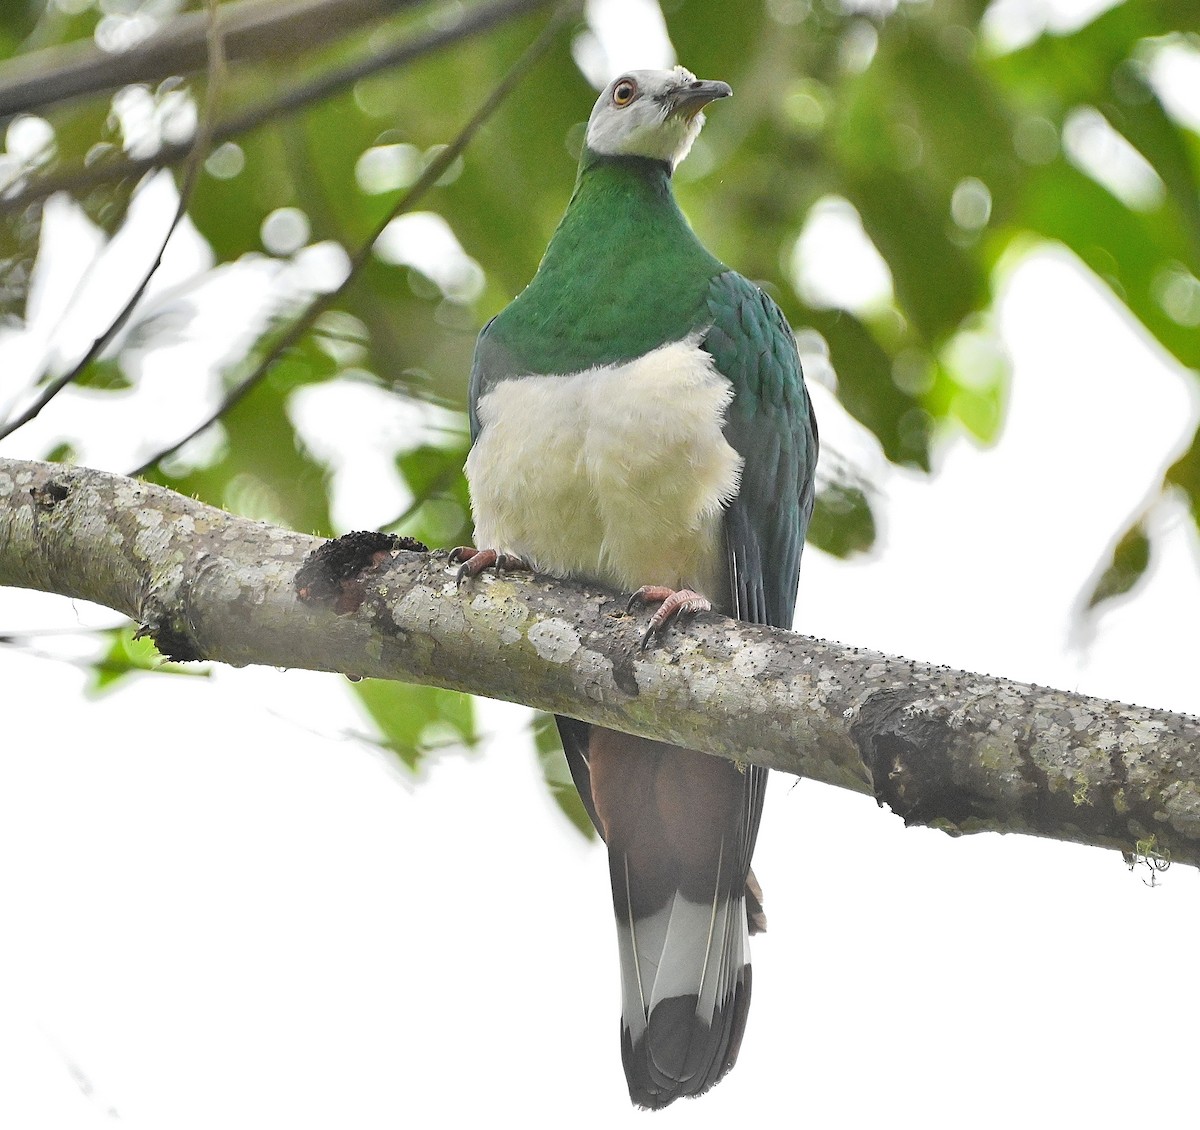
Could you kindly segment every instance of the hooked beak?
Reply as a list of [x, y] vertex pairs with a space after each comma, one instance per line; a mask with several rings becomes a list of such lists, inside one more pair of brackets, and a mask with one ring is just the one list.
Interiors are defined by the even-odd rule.
[[691, 120], [709, 103], [715, 100], [732, 96], [733, 92], [729, 84], [718, 80], [689, 79], [665, 95], [668, 114], [678, 116], [686, 120]]

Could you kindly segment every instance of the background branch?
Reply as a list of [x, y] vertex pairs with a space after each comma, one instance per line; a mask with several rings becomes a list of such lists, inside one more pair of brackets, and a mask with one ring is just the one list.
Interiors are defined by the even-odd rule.
[[[233, 115], [213, 127], [211, 141], [216, 145], [310, 106], [372, 74], [402, 66], [477, 35], [486, 33], [514, 18], [552, 6], [555, 0], [497, 0], [466, 9], [436, 28], [409, 37], [287, 89], [279, 95]], [[0, 215], [13, 212], [60, 191], [78, 192], [178, 163], [187, 157], [192, 148], [190, 143], [164, 145], [147, 157], [124, 157], [35, 177], [19, 189], [0, 197]]]
[[1200, 863], [1200, 719], [935, 666], [707, 615], [645, 654], [638, 650], [643, 617], [625, 615], [617, 594], [540, 577], [484, 578], [459, 591], [444, 555], [397, 551], [363, 559], [332, 601], [296, 599], [296, 571], [320, 540], [236, 517], [150, 484], [82, 468], [0, 459], [0, 583], [92, 600], [132, 616], [170, 658], [336, 671], [414, 682], [505, 699], [760, 764], [874, 795], [907, 820], [951, 832], [1015, 831], [1133, 852], [1140, 843], [1179, 861]]
[[213, 120], [226, 72], [226, 60], [216, 0], [206, 0], [207, 68], [209, 76], [200, 122], [192, 143], [180, 186], [177, 206], [151, 263], [119, 312], [73, 367], [47, 383], [31, 404], [10, 421], [0, 423], [0, 441], [33, 419], [65, 388], [80, 378], [110, 344], [128, 321], [158, 270], [171, 239], [187, 211], [201, 165], [211, 148]]
[[[47, 107], [71, 98], [108, 92], [134, 82], [156, 83], [170, 76], [196, 73], [204, 68], [207, 58], [205, 12], [199, 11], [178, 15], [140, 43], [119, 53], [103, 50], [91, 42], [60, 45], [8, 60], [0, 69], [0, 118]], [[420, 0], [246, 0], [221, 6], [221, 20], [226, 39], [226, 56], [230, 63], [274, 57], [290, 60], [343, 37], [352, 29], [392, 16], [402, 9], [415, 6]]]

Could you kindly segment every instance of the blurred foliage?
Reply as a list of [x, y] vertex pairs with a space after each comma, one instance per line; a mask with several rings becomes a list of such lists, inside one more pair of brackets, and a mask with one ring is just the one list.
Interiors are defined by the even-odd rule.
[[375, 680], [364, 680], [353, 684], [357, 697], [382, 735], [381, 745], [396, 755], [411, 769], [415, 769], [426, 756], [442, 749], [462, 746], [473, 747], [477, 742], [471, 699], [463, 694], [430, 687]]
[[94, 695], [110, 690], [133, 673], [164, 673], [178, 675], [208, 677], [210, 669], [165, 662], [149, 637], [137, 637], [135, 626], [125, 625], [96, 632], [98, 639], [107, 640], [107, 647], [102, 655], [88, 664], [91, 676], [87, 689], [87, 694]]
[[534, 719], [533, 732], [537, 754], [544, 779], [552, 798], [573, 826], [588, 839], [596, 838], [596, 831], [575, 787], [553, 716], [539, 712]]
[[[1034, 35], [1014, 50], [989, 45], [987, 0], [767, 0], [739, 5], [712, 0], [665, 0], [665, 20], [679, 59], [698, 74], [730, 80], [738, 96], [718, 110], [677, 178], [680, 203], [718, 256], [767, 287], [795, 326], [827, 352], [839, 400], [896, 464], [928, 469], [936, 432], [959, 427], [987, 444], [1001, 427], [1008, 372], [988, 320], [1001, 260], [1044, 239], [1062, 243], [1097, 275], [1163, 349], [1192, 371], [1200, 367], [1200, 136], [1170, 115], [1151, 81], [1152, 58], [1164, 47], [1200, 51], [1200, 5], [1194, 0], [1125, 0], [1075, 31]], [[474, 335], [531, 277], [571, 191], [578, 145], [595, 94], [571, 59], [566, 35], [558, 49], [543, 57], [420, 208], [441, 218], [453, 234], [439, 266], [401, 235], [371, 259], [331, 315], [361, 329], [356, 349], [340, 352], [314, 334], [222, 419], [219, 443], [159, 465], [154, 479], [223, 507], [328, 534], [338, 478], [288, 408], [297, 389], [354, 375], [407, 398], [462, 410]], [[223, 143], [209, 156], [187, 212], [216, 258], [192, 291], [236, 263], [298, 264], [304, 248], [278, 246], [264, 225], [283, 208], [301, 213], [305, 245], [333, 244], [353, 254], [436, 150], [454, 136], [545, 22], [547, 8], [393, 70], [370, 74], [294, 114], [273, 117]], [[34, 154], [20, 147], [11, 122], [0, 169], [0, 331], [22, 325], [41, 231], [40, 202], [12, 203], [47, 178], [89, 178], [73, 193], [90, 219], [110, 235], [121, 225], [140, 174], [123, 159], [136, 146], [126, 90], [44, 107], [53, 141]], [[891, 295], [860, 309], [838, 308], [806, 291], [794, 250], [815, 205], [832, 197], [851, 206], [889, 271]], [[219, 120], [253, 110], [293, 84], [455, 19], [464, 6], [433, 2], [288, 63], [239, 61], [221, 83]], [[391, 527], [437, 545], [469, 540], [468, 504], [460, 469], [466, 442], [417, 434], [396, 437], [396, 465], [413, 499]], [[158, 20], [199, 3], [7, 4], [0, 13], [0, 84], [6, 58], [93, 36], [115, 20]], [[427, 723], [469, 735], [471, 722], [439, 692], [366, 683], [357, 692], [394, 750], [412, 763], [428, 745]], [[842, 557], [871, 549], [878, 500], [843, 459], [823, 468], [811, 540]], [[1103, 184], [1070, 141], [1073, 122], [1132, 146], [1154, 191], [1134, 201]], [[153, 348], [153, 327], [126, 334], [84, 379], [90, 395], [136, 395], [140, 358]], [[181, 100], [201, 103], [203, 75], [141, 90], [142, 129], [170, 140]], [[1114, 595], [1143, 568], [1150, 544], [1137, 528], [1126, 534], [1092, 602]], [[1185, 453], [1165, 453], [1166, 484], [1185, 493], [1200, 522], [1200, 434]], [[298, 306], [292, 289], [260, 324], [230, 325], [230, 336], [262, 334], [256, 354]], [[174, 379], [229, 389], [248, 368], [244, 362], [223, 373], [179, 370]], [[138, 418], [142, 452], [177, 438]], [[52, 446], [87, 457], [86, 436], [61, 435]], [[332, 271], [307, 283], [310, 293], [337, 285]]]
[[1099, 578], [1088, 599], [1088, 607], [1092, 608], [1104, 601], [1123, 594], [1131, 590], [1144, 573], [1150, 562], [1151, 544], [1144, 528], [1140, 522], [1125, 533], [1114, 548], [1111, 561]]
[[808, 542], [833, 555], [844, 558], [870, 548], [875, 539], [874, 518], [866, 495], [861, 487], [834, 481], [817, 498], [808, 533]]
[[335, 362], [311, 338], [272, 368], [251, 396], [242, 399], [220, 418], [224, 439], [212, 459], [196, 467], [171, 473], [162, 465], [146, 474], [146, 478], [239, 514], [324, 536], [334, 536], [329, 510], [329, 471], [306, 450], [286, 409], [291, 392], [302, 386], [331, 378], [338, 372]]
[[469, 448], [469, 439], [465, 431], [457, 442], [444, 447], [425, 445], [399, 456], [396, 461], [397, 468], [413, 494], [414, 501], [405, 512], [387, 526], [388, 532], [411, 537], [430, 545], [451, 547], [472, 544], [469, 491], [462, 470]]

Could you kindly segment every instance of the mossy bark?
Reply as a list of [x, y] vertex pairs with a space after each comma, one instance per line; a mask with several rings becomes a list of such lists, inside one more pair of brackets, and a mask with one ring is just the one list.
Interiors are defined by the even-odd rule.
[[0, 459], [0, 584], [44, 590], [102, 603], [136, 619], [170, 658], [315, 669], [434, 685], [512, 701], [868, 793], [905, 819], [956, 834], [979, 831], [1021, 832], [1133, 852], [1147, 843], [1176, 861], [1200, 863], [1200, 719], [915, 662], [708, 614], [670, 630], [658, 646], [639, 651], [645, 615], [627, 615], [622, 594], [530, 575], [483, 576], [459, 586], [445, 554], [376, 547], [324, 597], [296, 576], [323, 540], [238, 518], [151, 484], [81, 468]]

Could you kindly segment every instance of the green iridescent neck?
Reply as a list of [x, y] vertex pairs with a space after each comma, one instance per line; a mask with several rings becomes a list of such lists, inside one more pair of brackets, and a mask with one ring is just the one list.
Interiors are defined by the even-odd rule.
[[725, 267], [702, 246], [674, 200], [667, 164], [647, 158], [609, 157], [584, 151], [573, 196], [532, 282], [498, 319], [492, 331], [529, 372], [562, 373], [633, 359], [667, 342], [683, 338], [704, 323], [705, 297], [710, 280]]

